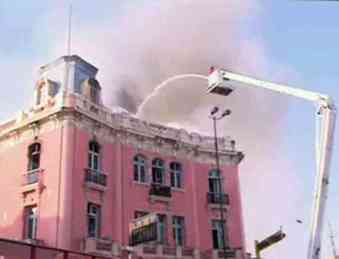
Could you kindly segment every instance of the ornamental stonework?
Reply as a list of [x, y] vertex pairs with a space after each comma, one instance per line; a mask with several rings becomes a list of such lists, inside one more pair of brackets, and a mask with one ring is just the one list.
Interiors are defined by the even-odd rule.
[[[75, 94], [66, 94], [62, 91], [62, 96], [56, 96], [57, 101], [51, 106], [37, 110], [32, 110], [24, 115], [20, 114], [20, 120], [14, 120], [14, 123], [6, 123], [11, 126], [5, 128], [0, 126], [0, 152], [8, 147], [29, 139], [37, 138], [41, 134], [58, 129], [62, 127], [73, 126], [88, 132], [94, 137], [110, 143], [119, 143], [132, 146], [139, 150], [146, 150], [164, 155], [177, 157], [213, 164], [215, 160], [214, 143], [214, 138], [203, 136], [196, 133], [189, 133], [182, 129], [176, 129], [152, 123], [138, 119], [133, 116], [125, 112], [114, 113], [104, 106], [92, 103], [87, 99], [82, 96]], [[235, 150], [234, 141], [226, 138], [218, 138], [220, 149], [220, 160], [222, 164], [231, 165], [236, 165], [242, 160], [243, 154]], [[70, 100], [74, 101], [75, 105], [67, 105], [72, 102]]]

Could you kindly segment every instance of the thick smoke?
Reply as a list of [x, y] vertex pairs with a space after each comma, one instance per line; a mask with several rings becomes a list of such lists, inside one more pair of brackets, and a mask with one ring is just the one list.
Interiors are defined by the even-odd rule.
[[[103, 86], [105, 101], [111, 105], [120, 105], [134, 113], [140, 104], [158, 84], [173, 75], [188, 73], [206, 74], [210, 65], [277, 81], [285, 81], [285, 69], [267, 58], [263, 43], [248, 32], [259, 32], [260, 22], [258, 16], [264, 12], [258, 1], [230, 0], [182, 0], [154, 1], [150, 0], [138, 5], [127, 4], [118, 18], [112, 24], [93, 26], [77, 25], [77, 35], [73, 38], [74, 51], [89, 61], [93, 61], [101, 70], [99, 78]], [[246, 157], [242, 164], [240, 171], [244, 213], [248, 250], [253, 250], [253, 239], [261, 239], [275, 231], [282, 225], [289, 227], [289, 238], [269, 254], [271, 259], [286, 258], [302, 258], [305, 253], [305, 240], [304, 231], [295, 228], [293, 224], [304, 205], [300, 197], [300, 188], [296, 174], [286, 156], [283, 144], [284, 121], [288, 108], [287, 102], [283, 97], [263, 91], [240, 88], [227, 98], [206, 95], [205, 90], [207, 83], [199, 79], [185, 79], [168, 84], [156, 97], [151, 99], [140, 114], [141, 118], [211, 134], [211, 123], [208, 118], [210, 108], [215, 105], [232, 109], [232, 115], [221, 122], [219, 132], [223, 135], [229, 135], [237, 141], [239, 149], [243, 150]], [[60, 53], [62, 43], [53, 53]]]

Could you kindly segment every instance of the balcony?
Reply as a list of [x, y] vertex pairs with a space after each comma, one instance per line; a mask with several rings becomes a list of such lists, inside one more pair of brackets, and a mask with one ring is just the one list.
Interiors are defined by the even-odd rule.
[[230, 202], [229, 195], [224, 193], [218, 193], [208, 192], [207, 195], [207, 200], [210, 207], [215, 208], [220, 208], [220, 204], [221, 205], [224, 207], [229, 206], [230, 204]]
[[212, 258], [219, 259], [227, 258], [230, 259], [243, 259], [247, 258], [248, 259], [252, 258], [251, 256], [247, 254], [244, 258], [244, 253], [242, 248], [240, 247], [238, 248], [227, 248], [225, 251], [221, 250], [214, 250], [212, 256]]
[[84, 251], [85, 253], [96, 254], [100, 254], [108, 256], [110, 256], [112, 252], [113, 247], [113, 243], [112, 240], [107, 239], [95, 238], [86, 238], [84, 241]]
[[221, 249], [215, 249], [202, 251], [200, 254], [200, 258], [219, 259], [225, 259], [223, 258], [232, 259], [244, 259], [242, 249], [240, 248], [228, 248], [224, 251]]
[[235, 258], [236, 254], [236, 251], [232, 249], [228, 249], [225, 251], [221, 250], [217, 251], [218, 253], [218, 258]]
[[107, 175], [101, 172], [95, 170], [89, 169], [85, 169], [85, 182], [91, 184], [93, 184], [101, 186], [106, 187], [107, 183]]
[[158, 258], [179, 258], [194, 259], [199, 257], [195, 255], [198, 254], [198, 250], [193, 249], [193, 248], [177, 246], [170, 246], [158, 244], [143, 244], [136, 247], [136, 254], [141, 257], [146, 258], [156, 258], [152, 256], [156, 256]]
[[162, 184], [152, 183], [150, 187], [149, 194], [152, 201], [158, 201], [169, 202], [171, 198], [171, 187]]
[[37, 190], [41, 192], [44, 188], [45, 187], [43, 183], [43, 169], [35, 169], [29, 171], [24, 174], [23, 173], [22, 184], [22, 191], [24, 194], [36, 191]]
[[42, 170], [40, 169], [34, 169], [36, 170], [31, 170], [24, 174], [23, 177], [23, 185], [28, 185], [36, 183], [38, 183], [41, 178], [41, 174]]

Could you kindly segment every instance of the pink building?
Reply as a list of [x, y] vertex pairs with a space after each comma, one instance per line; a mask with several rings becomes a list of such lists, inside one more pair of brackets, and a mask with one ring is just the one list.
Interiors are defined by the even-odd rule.
[[213, 138], [139, 120], [120, 108], [113, 110], [103, 106], [101, 99], [101, 87], [96, 78], [97, 68], [77, 56], [64, 56], [40, 68], [38, 81], [34, 91], [34, 104], [31, 109], [19, 113], [17, 117], [0, 125], [0, 166], [1, 170], [0, 207], [0, 237], [38, 243], [54, 247], [110, 255], [120, 255], [129, 243], [129, 223], [135, 218], [154, 211], [160, 217], [159, 241], [135, 247], [135, 255], [150, 258], [215, 258], [222, 257], [222, 222], [220, 218], [220, 200], [225, 214], [226, 242], [228, 258], [245, 259], [244, 236], [238, 172], [238, 166], [244, 155], [235, 149], [235, 142], [227, 138], [219, 138], [221, 167], [225, 194], [221, 194], [218, 185], [219, 175], [215, 165]]

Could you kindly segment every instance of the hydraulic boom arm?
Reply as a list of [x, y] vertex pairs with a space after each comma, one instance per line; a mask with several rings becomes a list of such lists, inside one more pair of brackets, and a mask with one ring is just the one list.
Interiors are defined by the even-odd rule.
[[328, 96], [301, 89], [293, 88], [289, 86], [274, 83], [260, 80], [234, 73], [221, 69], [213, 69], [208, 78], [209, 84], [207, 92], [224, 95], [228, 95], [235, 89], [230, 83], [237, 82], [244, 84], [244, 87], [261, 88], [287, 95], [298, 97], [315, 103], [317, 106], [316, 118], [320, 121], [320, 126], [318, 134], [316, 137], [316, 161], [317, 171], [316, 184], [314, 192], [314, 201], [312, 215], [311, 235], [309, 240], [308, 255], [307, 259], [319, 259], [321, 248], [321, 238], [324, 215], [327, 195], [329, 182], [330, 164], [332, 154], [336, 115], [336, 108], [332, 99]]

